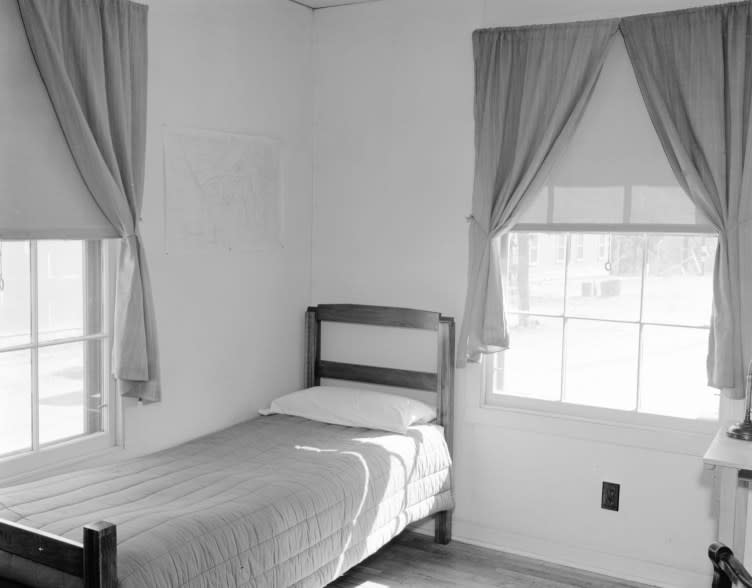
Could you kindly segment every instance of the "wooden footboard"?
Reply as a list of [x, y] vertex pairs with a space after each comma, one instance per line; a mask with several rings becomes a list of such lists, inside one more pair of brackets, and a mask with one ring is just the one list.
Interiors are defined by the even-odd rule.
[[[83, 543], [76, 542], [15, 523], [0, 519], [0, 550], [44, 566], [81, 578], [85, 588], [115, 588], [117, 584], [116, 526], [107, 522], [100, 522], [88, 525], [83, 528]], [[4, 571], [0, 570], [0, 580]]]

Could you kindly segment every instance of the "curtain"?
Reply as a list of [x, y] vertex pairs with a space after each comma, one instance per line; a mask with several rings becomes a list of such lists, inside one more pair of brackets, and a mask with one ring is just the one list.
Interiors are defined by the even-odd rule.
[[148, 272], [138, 227], [143, 196], [146, 127], [147, 49], [147, 7], [127, 0], [18, 0], [24, 26], [35, 60], [76, 165], [92, 197], [121, 239], [117, 273], [113, 343], [113, 371], [122, 394], [153, 402], [160, 399], [159, 370], [154, 311]]
[[592, 93], [609, 46], [617, 30], [618, 21], [603, 21], [475, 31], [473, 35], [475, 66], [475, 134], [476, 164], [469, 232], [469, 267], [466, 302], [458, 349], [458, 364], [480, 360], [481, 354], [507, 349], [509, 342], [498, 257], [493, 250], [495, 238], [509, 231], [522, 210], [526, 200], [540, 188], [552, 164], [570, 141]]
[[731, 397], [743, 397], [745, 362], [752, 358], [752, 122], [750, 115], [752, 100], [752, 7], [749, 2], [628, 18], [622, 21], [621, 28], [640, 88], [653, 123], [676, 177], [689, 195], [720, 233], [716, 258], [708, 362], [709, 385], [727, 390]]
[[17, 2], [0, 2], [0, 109], [1, 128], [0, 143], [0, 240], [60, 239], [91, 239], [114, 238], [118, 235], [91, 196], [76, 167], [45, 89], [28, 43]]

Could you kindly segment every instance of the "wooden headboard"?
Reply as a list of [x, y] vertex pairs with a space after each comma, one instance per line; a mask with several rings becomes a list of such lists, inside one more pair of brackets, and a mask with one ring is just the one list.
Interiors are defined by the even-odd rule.
[[[455, 326], [454, 319], [435, 312], [403, 308], [342, 304], [327, 304], [307, 308], [306, 320], [305, 387], [319, 386], [322, 377], [433, 392], [437, 393], [437, 422], [444, 427], [446, 440], [451, 452], [453, 433]], [[423, 372], [321, 360], [321, 325], [324, 321], [433, 331], [437, 333], [437, 372]]]

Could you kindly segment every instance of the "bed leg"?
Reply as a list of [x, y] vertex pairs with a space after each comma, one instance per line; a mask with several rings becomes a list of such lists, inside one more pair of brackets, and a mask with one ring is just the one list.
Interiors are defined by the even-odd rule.
[[435, 514], [435, 528], [434, 541], [439, 544], [445, 545], [451, 542], [452, 519], [452, 515], [451, 511], [443, 511]]
[[84, 556], [84, 588], [116, 588], [117, 582], [116, 526], [107, 522], [97, 522], [84, 527], [83, 534]]

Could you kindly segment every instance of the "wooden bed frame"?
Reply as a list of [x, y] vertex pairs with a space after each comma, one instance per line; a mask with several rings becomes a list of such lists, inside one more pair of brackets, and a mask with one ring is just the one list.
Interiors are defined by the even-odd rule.
[[[321, 305], [307, 309], [306, 317], [305, 387], [311, 387], [320, 384], [321, 378], [332, 378], [435, 392], [437, 396], [437, 420], [444, 428], [446, 440], [451, 453], [454, 379], [454, 319], [433, 312], [399, 308], [355, 305]], [[84, 526], [82, 543], [0, 519], [0, 550], [82, 579], [84, 588], [115, 588], [117, 584], [117, 541], [116, 526], [107, 522], [99, 522]], [[437, 332], [437, 372], [423, 372], [341, 363], [321, 360], [321, 321], [430, 330]], [[451, 510], [435, 514], [435, 541], [444, 545], [451, 540]], [[0, 569], [0, 580], [4, 579]], [[14, 584], [6, 582], [3, 586]]]
[[[437, 393], [437, 422], [444, 427], [444, 434], [451, 455], [453, 434], [455, 328], [454, 319], [435, 312], [402, 308], [356, 305], [327, 305], [309, 307], [306, 317], [305, 388], [319, 385], [321, 378], [337, 379], [433, 392]], [[437, 372], [423, 372], [326, 361], [321, 359], [321, 322], [330, 322], [429, 330], [437, 333]], [[448, 544], [451, 540], [451, 530], [452, 524], [451, 511], [443, 511], [435, 515], [434, 541], [441, 544]]]

